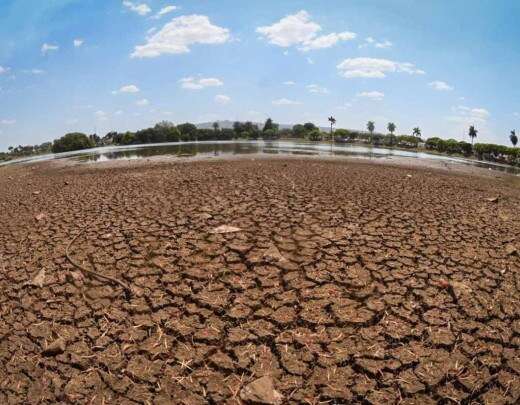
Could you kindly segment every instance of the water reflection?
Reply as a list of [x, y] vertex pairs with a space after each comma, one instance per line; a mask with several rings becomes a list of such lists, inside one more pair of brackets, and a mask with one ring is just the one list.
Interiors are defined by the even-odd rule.
[[[98, 148], [78, 153], [72, 158], [81, 162], [100, 162], [121, 159], [140, 159], [158, 156], [172, 156], [180, 158], [188, 158], [193, 157], [202, 158], [260, 154], [277, 155], [330, 156], [351, 156], [375, 159], [398, 157], [403, 158], [428, 159], [472, 166], [496, 170], [513, 174], [520, 174], [519, 168], [487, 162], [483, 162], [459, 158], [437, 155], [421, 152], [346, 144], [337, 144], [333, 145], [321, 143], [313, 143], [294, 141], [223, 141], [219, 142], [211, 141], [206, 142], [169, 143], [120, 147], [112, 147]], [[72, 157], [68, 155], [62, 157]], [[54, 156], [58, 158], [62, 156]]]
[[451, 163], [467, 165], [506, 172], [512, 174], [520, 174], [520, 168], [486, 162], [457, 158], [407, 150], [389, 149], [378, 147], [346, 144], [315, 143], [299, 141], [209, 141], [207, 142], [185, 142], [141, 145], [100, 147], [83, 151], [77, 151], [53, 155], [39, 156], [11, 162], [8, 164], [25, 163], [46, 160], [67, 158], [86, 163], [91, 163], [122, 159], [144, 159], [159, 156], [170, 156], [180, 158], [204, 158], [260, 154], [277, 155], [326, 156], [351, 156], [371, 159], [392, 158], [405, 158], [433, 160]]

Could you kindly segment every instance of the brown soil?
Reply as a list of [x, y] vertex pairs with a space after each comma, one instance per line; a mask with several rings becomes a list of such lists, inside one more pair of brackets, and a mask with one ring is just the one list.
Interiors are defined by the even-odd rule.
[[[464, 403], [513, 404], [520, 400], [520, 189], [502, 180], [364, 163], [309, 160], [245, 160], [183, 163], [156, 162], [137, 166], [99, 167], [40, 165], [0, 169], [0, 403], [172, 404], [237, 403], [254, 395], [252, 382], [268, 375], [276, 387], [265, 394], [285, 403], [347, 403], [394, 404]], [[74, 260], [88, 269], [122, 281], [131, 291], [107, 279], [98, 279], [77, 269], [65, 256], [66, 245], [81, 232], [69, 251]]]

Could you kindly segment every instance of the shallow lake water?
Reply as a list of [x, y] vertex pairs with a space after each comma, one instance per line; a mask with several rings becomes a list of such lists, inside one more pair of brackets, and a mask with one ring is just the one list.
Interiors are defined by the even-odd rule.
[[387, 148], [337, 143], [332, 145], [328, 143], [316, 143], [297, 141], [209, 141], [205, 142], [186, 142], [120, 146], [108, 146], [79, 151], [30, 157], [9, 162], [2, 164], [19, 164], [66, 158], [85, 163], [91, 163], [122, 159], [138, 159], [165, 156], [184, 158], [196, 157], [200, 158], [221, 157], [243, 155], [288, 155], [354, 157], [373, 159], [388, 159], [395, 158], [424, 159], [473, 166], [495, 170], [512, 174], [520, 174], [520, 168], [488, 162], [478, 161], [432, 154], [410, 150], [391, 149]]

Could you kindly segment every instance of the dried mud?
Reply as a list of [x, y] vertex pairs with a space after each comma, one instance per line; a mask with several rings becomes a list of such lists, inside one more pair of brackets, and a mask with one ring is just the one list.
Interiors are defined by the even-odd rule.
[[[0, 403], [172, 404], [240, 403], [242, 387], [263, 376], [271, 376], [285, 403], [327, 403], [404, 404], [455, 403], [515, 404], [520, 401], [520, 227], [518, 216], [520, 189], [493, 179], [379, 165], [289, 159], [155, 164], [137, 167], [58, 167], [48, 164], [0, 169]], [[70, 241], [81, 232], [69, 251], [74, 260], [91, 270], [121, 280], [132, 288], [129, 293], [120, 285], [82, 273], [67, 260], [65, 251]]]

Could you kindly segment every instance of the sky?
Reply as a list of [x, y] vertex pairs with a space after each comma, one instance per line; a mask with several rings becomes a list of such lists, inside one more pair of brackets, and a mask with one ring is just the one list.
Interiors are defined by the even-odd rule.
[[376, 122], [376, 131], [385, 132], [388, 121], [396, 122], [398, 134], [410, 134], [413, 127], [420, 126], [424, 138], [435, 136], [468, 140], [467, 127], [474, 124], [479, 131], [477, 141], [507, 144], [510, 131], [520, 127], [520, 24], [520, 3], [516, 0], [283, 0], [0, 0], [0, 151], [11, 145], [37, 144], [73, 131], [104, 134], [112, 130], [123, 131], [145, 128], [163, 120], [196, 123], [220, 120], [262, 121], [269, 117], [283, 124], [310, 122], [325, 126], [330, 115], [336, 117], [339, 128], [365, 129], [368, 119]]

